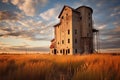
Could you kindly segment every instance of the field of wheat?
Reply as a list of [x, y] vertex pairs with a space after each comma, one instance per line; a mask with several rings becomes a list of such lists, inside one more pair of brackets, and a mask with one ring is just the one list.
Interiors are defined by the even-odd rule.
[[48, 55], [33, 54], [25, 55], [27, 54], [22, 54], [20, 55], [0, 55], [0, 80], [120, 80], [120, 56], [118, 55], [100, 55], [96, 54], [92, 55], [85, 55], [79, 56], [81, 55], [68, 56]]

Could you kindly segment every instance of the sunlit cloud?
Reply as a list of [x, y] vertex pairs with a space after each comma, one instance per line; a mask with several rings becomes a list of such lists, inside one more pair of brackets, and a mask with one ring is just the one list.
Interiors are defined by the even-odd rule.
[[109, 16], [113, 16], [120, 15], [120, 12], [116, 12], [114, 13], [113, 13]]
[[37, 12], [37, 8], [38, 6], [42, 7], [46, 5], [48, 2], [48, 0], [2, 0], [3, 3], [11, 3], [16, 6], [28, 16], [34, 16]]
[[105, 24], [101, 24], [103, 25], [100, 25], [96, 28], [99, 30], [101, 30], [105, 28], [106, 27], [108, 26]]
[[40, 18], [41, 17], [46, 20], [50, 20], [50, 19], [55, 17], [56, 10], [54, 8], [47, 10], [47, 11], [40, 14]]

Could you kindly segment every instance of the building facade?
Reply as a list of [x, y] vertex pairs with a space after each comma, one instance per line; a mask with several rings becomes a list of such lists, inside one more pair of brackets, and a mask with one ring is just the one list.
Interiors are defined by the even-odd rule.
[[93, 29], [92, 16], [93, 11], [92, 8], [85, 6], [81, 6], [75, 9], [72, 8], [68, 6], [64, 6], [58, 17], [60, 20], [60, 22], [58, 24], [54, 25], [54, 31], [55, 37], [52, 41], [51, 39], [50, 52], [51, 54], [70, 55], [75, 54], [79, 54], [88, 53], [86, 54], [93, 53], [94, 51], [94, 45], [93, 41], [94, 35], [93, 37], [94, 32], [97, 32], [98, 30]]

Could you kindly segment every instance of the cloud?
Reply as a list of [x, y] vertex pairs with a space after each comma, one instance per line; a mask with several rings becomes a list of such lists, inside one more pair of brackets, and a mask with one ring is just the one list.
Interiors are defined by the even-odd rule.
[[27, 52], [25, 51], [29, 52], [33, 52], [31, 51], [38, 52], [42, 52], [40, 51], [44, 52], [48, 52], [49, 51], [49, 47], [27, 47], [23, 45], [24, 46], [18, 46], [6, 47], [2, 48], [4, 47], [0, 47], [0, 51], [5, 52], [6, 51], [8, 51], [11, 52], [9, 51], [13, 52], [15, 51], [16, 53], [16, 51], [25, 52], [23, 51]]
[[46, 24], [46, 22], [40, 21], [36, 21], [32, 19], [28, 19], [24, 20], [18, 20], [17, 22], [5, 21], [0, 22], [0, 37], [5, 38], [3, 37], [8, 37], [13, 36], [11, 37], [21, 38], [28, 39], [33, 41], [38, 40], [43, 40], [47, 41], [51, 40], [51, 39], [53, 35], [52, 36], [53, 31], [52, 29], [53, 23], [50, 23]]
[[101, 25], [95, 25], [95, 27], [99, 30], [101, 30], [107, 27], [109, 25], [103, 24]]
[[94, 27], [99, 30], [100, 30], [100, 31], [104, 29], [109, 25], [103, 24], [94, 24]]
[[2, 0], [3, 3], [8, 3], [10, 1], [8, 0]]
[[[38, 6], [39, 8], [45, 6], [48, 2], [48, 0], [11, 0], [11, 2], [14, 6], [15, 5], [28, 16], [33, 16], [37, 13], [38, 9], [37, 11]], [[40, 4], [40, 7], [39, 6]]]
[[119, 12], [111, 13], [110, 16], [112, 17], [118, 15], [120, 15], [120, 10]]
[[102, 30], [101, 34], [100, 45], [101, 43], [101, 47], [102, 49], [106, 48], [104, 49], [113, 48], [120, 48], [120, 34], [119, 36], [120, 32], [120, 26], [118, 27], [118, 26], [113, 29], [105, 30], [107, 29], [103, 30]]
[[60, 6], [63, 6], [63, 4], [56, 4], [54, 7], [49, 9], [42, 13], [41, 12], [39, 16], [45, 20], [48, 21], [54, 20], [58, 21], [58, 16], [60, 12], [60, 10], [63, 8]]
[[18, 20], [17, 14], [12, 12], [6, 11], [0, 11], [0, 20]]
[[40, 18], [41, 17], [45, 20], [49, 20], [54, 17], [55, 17], [56, 11], [56, 10], [57, 9], [54, 8], [50, 9], [40, 14]]

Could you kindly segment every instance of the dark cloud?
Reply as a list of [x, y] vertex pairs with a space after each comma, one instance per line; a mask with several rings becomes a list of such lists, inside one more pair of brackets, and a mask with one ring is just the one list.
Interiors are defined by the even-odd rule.
[[49, 48], [47, 47], [29, 47], [21, 46], [18, 46], [10, 48], [10, 50], [17, 51], [39, 51], [48, 52], [49, 50]]
[[[50, 41], [51, 39], [50, 35], [52, 34], [48, 34], [52, 32], [51, 31], [50, 26], [45, 26], [45, 27], [41, 29], [41, 28], [36, 29], [38, 28], [34, 28], [30, 30], [29, 29], [25, 30], [19, 30], [14, 28], [8, 27], [0, 27], [0, 30], [5, 31], [7, 31], [7, 33], [2, 33], [1, 32], [0, 37], [6, 37], [9, 36], [7, 37], [12, 36], [19, 38], [17, 37], [22, 38], [28, 39], [33, 41], [37, 40], [41, 40]], [[28, 28], [29, 28], [29, 27], [28, 26]]]
[[10, 32], [14, 31], [10, 28], [0, 28], [0, 29], [4, 31]]
[[[103, 49], [107, 48], [105, 49], [113, 48], [120, 48], [120, 27], [115, 27], [114, 29], [104, 30], [101, 32], [101, 36], [100, 43], [102, 49]], [[102, 38], [103, 36], [103, 40]], [[105, 38], [105, 39], [104, 40], [104, 38]]]
[[0, 20], [18, 20], [17, 14], [11, 12], [5, 11], [0, 11]]

